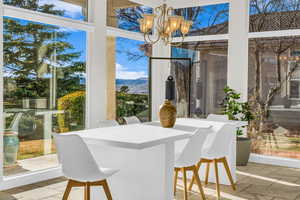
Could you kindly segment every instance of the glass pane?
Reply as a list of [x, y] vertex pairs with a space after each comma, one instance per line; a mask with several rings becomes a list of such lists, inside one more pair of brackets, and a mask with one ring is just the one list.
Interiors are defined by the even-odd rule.
[[300, 81], [290, 81], [290, 95], [289, 93], [290, 98], [296, 98], [300, 99]]
[[78, 20], [87, 21], [87, 5], [88, 0], [3, 0], [4, 4], [21, 8], [27, 9], [44, 13], [56, 15], [65, 17]]
[[[180, 58], [176, 59], [154, 57], [151, 61], [152, 70], [159, 67], [160, 68], [165, 68], [167, 73], [165, 78], [159, 85], [165, 89], [166, 85], [167, 78], [170, 74], [174, 79], [175, 85], [175, 95], [173, 101], [172, 99], [172, 104], [176, 106], [177, 112], [177, 117], [181, 118], [184, 117], [189, 117], [190, 111], [189, 113], [190, 91], [190, 77], [191, 63], [190, 59], [186, 58]], [[152, 94], [156, 93], [158, 92], [156, 88], [152, 88]], [[163, 93], [162, 97], [164, 98], [166, 97], [166, 93]], [[151, 114], [155, 115], [155, 113]], [[163, 102], [160, 103], [163, 104]]]
[[142, 121], [144, 122], [150, 120], [149, 105], [149, 87], [148, 60], [148, 56], [151, 56], [151, 47], [147, 46], [144, 42], [127, 39], [125, 38], [118, 37], [114, 38], [115, 42], [115, 59], [113, 63], [115, 64], [116, 72], [115, 78], [116, 80], [116, 106], [117, 104], [116, 113], [116, 117], [121, 123], [122, 121], [121, 117], [136, 116]]
[[223, 90], [227, 83], [227, 51], [228, 45], [227, 41], [209, 41], [205, 42], [188, 42], [184, 43], [179, 47], [172, 47], [172, 57], [179, 58], [192, 58], [191, 81], [191, 99], [190, 103], [191, 115], [193, 117], [204, 117], [209, 114], [214, 113], [221, 113], [220, 107], [221, 108], [220, 104], [224, 96]]
[[295, 57], [300, 46], [300, 37], [282, 37], [280, 38], [263, 38], [250, 40], [249, 59], [249, 102], [255, 117], [251, 124], [249, 134], [252, 138], [252, 152], [262, 154], [292, 158], [300, 158], [300, 151], [299, 147], [300, 137], [300, 127], [299, 123], [300, 115], [299, 82], [290, 78], [297, 75], [300, 65], [298, 57]]
[[51, 134], [83, 129], [85, 128], [85, 76], [86, 54], [85, 50], [86, 36], [85, 32], [76, 30], [72, 30], [62, 27], [5, 17], [4, 20], [4, 107], [5, 123], [4, 144], [4, 175], [7, 176], [49, 168], [57, 165], [56, 151], [53, 143]]
[[226, 4], [208, 5], [210, 6], [197, 7], [178, 9], [174, 10], [176, 15], [184, 16], [186, 20], [192, 20], [193, 24], [190, 33], [187, 35], [192, 36], [205, 35], [224, 34], [228, 33], [228, 29], [229, 9], [229, 5], [227, 2]]
[[269, 0], [250, 0], [250, 32], [274, 31], [278, 30], [299, 29], [300, 27], [300, 1], [296, 0], [275, 0], [277, 1]]
[[189, 113], [190, 91], [190, 79], [191, 73], [190, 75], [191, 65], [191, 60], [187, 60], [181, 59], [179, 60], [173, 60], [171, 61], [170, 74], [174, 77], [175, 81], [175, 87], [176, 89], [174, 106], [175, 105], [177, 109], [177, 117], [189, 117], [190, 111]]
[[138, 19], [142, 18], [143, 13], [152, 13], [152, 8], [151, 8], [125, 0], [119, 1], [121, 0], [108, 0], [107, 5], [107, 25], [110, 26], [130, 31], [139, 32], [140, 32], [140, 28], [139, 24]]

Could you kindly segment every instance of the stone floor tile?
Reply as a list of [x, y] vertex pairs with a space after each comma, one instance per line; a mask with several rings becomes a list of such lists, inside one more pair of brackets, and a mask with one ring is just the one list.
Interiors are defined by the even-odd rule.
[[[234, 192], [230, 186], [221, 186], [221, 195], [223, 200], [300, 200], [300, 169], [296, 169], [251, 163], [248, 166], [238, 167], [237, 182], [237, 190]], [[67, 182], [65, 178], [58, 178], [34, 184], [31, 184], [26, 186], [5, 191], [5, 194], [0, 192], [0, 200], [61, 200], [66, 187]], [[216, 199], [216, 195], [215, 184], [209, 183], [204, 189], [208, 200]], [[82, 200], [84, 193], [83, 188], [73, 188], [70, 195], [70, 200]], [[197, 187], [195, 184], [192, 190], [189, 194], [189, 200], [200, 200], [200, 195]], [[183, 193], [182, 180], [178, 179], [178, 189], [177, 194], [174, 200], [183, 200]]]
[[0, 200], [15, 200], [18, 198], [16, 198], [10, 194], [8, 193], [0, 192]]

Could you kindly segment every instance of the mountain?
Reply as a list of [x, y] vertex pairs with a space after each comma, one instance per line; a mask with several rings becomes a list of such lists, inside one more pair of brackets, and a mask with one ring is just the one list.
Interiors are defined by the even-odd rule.
[[148, 93], [148, 78], [139, 78], [137, 79], [116, 79], [116, 86], [118, 91], [120, 90], [121, 86], [128, 86], [129, 88], [129, 93], [139, 94], [143, 94]]

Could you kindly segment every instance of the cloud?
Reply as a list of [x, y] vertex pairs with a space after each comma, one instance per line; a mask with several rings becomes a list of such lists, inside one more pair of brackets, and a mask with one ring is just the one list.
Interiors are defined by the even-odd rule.
[[39, 3], [39, 5], [52, 4], [55, 6], [55, 9], [62, 10], [63, 10], [65, 11], [65, 15], [72, 18], [77, 18], [81, 16], [82, 14], [82, 7], [77, 5], [65, 2], [61, 0], [40, 0]]
[[125, 67], [120, 64], [117, 63], [116, 66], [116, 78], [119, 79], [137, 79], [147, 77], [147, 74], [143, 71], [129, 71], [128, 68]]

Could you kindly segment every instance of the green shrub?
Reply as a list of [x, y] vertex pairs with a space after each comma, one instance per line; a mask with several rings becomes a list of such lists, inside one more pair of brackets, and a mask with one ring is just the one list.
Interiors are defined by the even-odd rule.
[[71, 93], [64, 96], [58, 99], [58, 110], [63, 110], [64, 112], [63, 114], [59, 114], [58, 117], [58, 121], [59, 131], [61, 132], [65, 132], [82, 129], [84, 127], [85, 121], [85, 100], [86, 98], [85, 91], [78, 91]]

